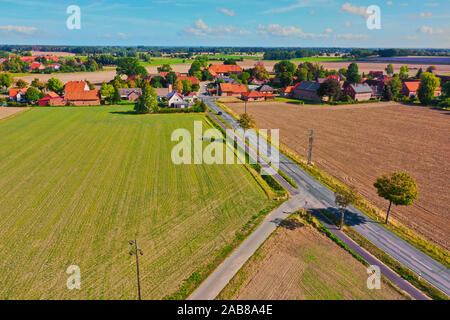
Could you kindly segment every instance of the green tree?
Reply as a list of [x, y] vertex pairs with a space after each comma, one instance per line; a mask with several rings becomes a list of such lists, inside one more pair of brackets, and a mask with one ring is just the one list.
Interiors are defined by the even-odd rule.
[[116, 86], [113, 86], [114, 90], [114, 92], [111, 103], [113, 104], [117, 104], [121, 102], [121, 96], [119, 90]]
[[354, 188], [347, 189], [340, 187], [336, 190], [335, 195], [335, 202], [341, 209], [342, 210], [341, 214], [341, 218], [340, 229], [342, 229], [344, 222], [344, 220], [345, 212], [348, 206], [354, 204], [358, 201], [359, 198]]
[[56, 93], [61, 95], [64, 89], [64, 85], [59, 79], [55, 78], [50, 78], [47, 83], [46, 86], [47, 90], [52, 91]]
[[351, 63], [348, 68], [347, 71], [347, 81], [349, 81], [351, 83], [361, 83], [362, 79], [361, 75], [359, 73], [359, 68], [357, 64], [355, 63]]
[[442, 87], [442, 95], [447, 98], [450, 98], [450, 81], [447, 81]]
[[309, 73], [308, 69], [301, 67], [303, 68], [299, 68], [296, 75], [297, 75], [298, 79], [298, 80], [303, 81], [308, 81], [308, 73]]
[[174, 84], [173, 87], [173, 89], [181, 93], [183, 90], [183, 84], [181, 80], [177, 79]]
[[113, 99], [115, 88], [114, 90], [114, 86], [105, 82], [103, 82], [100, 90], [101, 96], [106, 98], [105, 99], [106, 102], [111, 104]]
[[169, 72], [166, 76], [165, 80], [167, 85], [172, 84], [170, 85], [175, 85], [176, 82], [178, 78], [175, 72], [171, 71], [173, 72]]
[[129, 76], [134, 75], [147, 75], [147, 70], [141, 65], [139, 60], [136, 58], [127, 57], [125, 58], [119, 58], [117, 61], [117, 67], [116, 71], [118, 75], [125, 75]]
[[422, 73], [421, 78], [421, 82], [418, 91], [418, 97], [421, 103], [425, 105], [430, 105], [434, 97], [436, 88], [440, 86], [440, 79], [438, 78], [432, 73], [424, 72], [426, 73]]
[[385, 70], [388, 76], [392, 76], [394, 73], [394, 68], [392, 64], [389, 64], [386, 68]]
[[135, 103], [134, 110], [139, 114], [158, 113], [158, 106], [157, 95], [154, 89], [150, 85], [146, 84], [145, 84], [142, 89], [142, 94]]
[[408, 73], [410, 70], [408, 66], [401, 66], [399, 76], [400, 79], [407, 79], [409, 77]]
[[293, 81], [293, 77], [292, 73], [288, 72], [284, 72], [279, 75], [279, 79], [282, 86], [284, 87], [292, 85]]
[[253, 117], [247, 113], [243, 113], [245, 114], [240, 115], [240, 119], [238, 121], [239, 125], [244, 129], [249, 129], [253, 127], [254, 127], [254, 122], [255, 124]]
[[200, 85], [198, 84], [193, 84], [192, 87], [192, 91], [194, 92], [198, 92], [200, 89]]
[[393, 172], [390, 174], [385, 174], [378, 178], [374, 185], [377, 190], [379, 196], [389, 201], [389, 205], [386, 218], [386, 225], [388, 222], [389, 216], [392, 204], [405, 206], [411, 205], [418, 196], [417, 185], [414, 179], [406, 173], [400, 172]]
[[34, 80], [32, 81], [30, 85], [33, 87], [38, 89], [42, 91], [44, 88], [45, 90], [46, 84], [42, 82], [39, 82], [41, 81], [37, 78], [34, 78]]
[[12, 85], [13, 81], [13, 78], [11, 74], [9, 73], [0, 73], [0, 87], [7, 89], [8, 88]]
[[28, 102], [32, 103], [30, 104], [35, 104], [40, 98], [40, 93], [38, 89], [34, 87], [30, 87], [27, 91], [25, 95], [26, 98]]
[[387, 82], [387, 87], [389, 88], [393, 98], [397, 98], [402, 88], [402, 83], [400, 79], [397, 77], [395, 77], [393, 78]]
[[244, 84], [248, 84], [248, 81], [250, 77], [250, 73], [244, 71], [244, 72], [241, 73], [239, 77], [240, 77], [240, 78]]
[[173, 71], [171, 66], [168, 64], [164, 64], [160, 66], [157, 69], [159, 73], [164, 72], [169, 72]]
[[182, 88], [183, 86], [182, 93], [185, 94], [186, 94], [192, 91], [192, 85], [190, 81], [188, 80], [183, 80], [181, 81], [182, 83]]
[[283, 60], [274, 65], [274, 70], [277, 75], [287, 72], [291, 74], [291, 75], [295, 73], [297, 68], [295, 64], [287, 60]]
[[22, 89], [27, 87], [28, 85], [28, 83], [22, 79], [19, 79], [16, 83], [17, 88], [21, 88]]
[[423, 69], [421, 68], [420, 68], [417, 73], [416, 76], [417, 79], [420, 79], [421, 74], [423, 73]]
[[340, 98], [341, 94], [341, 89], [339, 81], [338, 81], [334, 79], [327, 79], [322, 83], [317, 91], [317, 93], [320, 97], [327, 96], [329, 99], [329, 101], [337, 100]]

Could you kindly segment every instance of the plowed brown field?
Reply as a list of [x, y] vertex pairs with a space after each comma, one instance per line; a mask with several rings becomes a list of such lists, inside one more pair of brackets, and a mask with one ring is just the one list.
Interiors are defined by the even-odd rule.
[[17, 107], [0, 107], [0, 120], [4, 118], [6, 118], [20, 112], [27, 110], [29, 108]]
[[292, 219], [285, 223], [285, 227], [280, 227], [257, 251], [242, 268], [219, 295], [218, 299], [255, 300], [330, 300], [397, 300], [406, 298], [382, 280], [380, 290], [368, 290], [367, 285], [367, 270], [365, 266], [343, 249], [339, 247], [332, 241], [308, 225], [304, 224], [300, 221]]
[[[405, 171], [415, 178], [419, 186], [419, 199], [410, 207], [393, 207], [392, 215], [399, 221], [448, 250], [450, 246], [450, 184], [449, 180], [450, 138], [450, 111], [442, 111], [421, 107], [406, 106], [393, 103], [366, 104], [342, 106], [300, 106], [282, 102], [247, 103], [247, 111], [254, 116], [259, 128], [280, 128], [280, 141], [304, 157], [307, 153], [308, 140], [307, 135], [309, 127], [315, 129], [315, 144], [313, 156], [316, 165], [346, 184], [355, 186], [361, 195], [380, 208], [385, 209], [387, 205], [386, 201], [378, 197], [373, 184], [379, 175], [396, 170]], [[243, 113], [243, 104], [228, 104], [239, 113]]]

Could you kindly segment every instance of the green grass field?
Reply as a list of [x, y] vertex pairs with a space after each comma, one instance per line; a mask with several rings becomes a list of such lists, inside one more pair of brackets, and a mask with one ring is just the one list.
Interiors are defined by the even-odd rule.
[[292, 59], [291, 61], [300, 61], [319, 62], [324, 62], [326, 61], [333, 62], [348, 61], [348, 58], [336, 57], [324, 57], [320, 56], [322, 57], [309, 57]]
[[159, 66], [165, 64], [173, 65], [175, 64], [190, 63], [191, 61], [187, 59], [175, 58], [153, 58], [152, 57], [151, 62], [140, 61], [141, 65], [145, 67], [155, 66]]
[[[243, 165], [174, 165], [171, 160], [171, 149], [177, 143], [170, 140], [174, 129], [185, 128], [193, 132], [193, 120], [202, 120], [207, 128], [204, 115], [139, 115], [127, 114], [131, 106], [89, 107], [36, 108], [0, 123], [0, 299], [136, 299], [135, 258], [129, 255], [129, 240], [136, 238], [145, 255], [140, 256], [142, 292], [144, 299], [160, 299], [176, 291], [179, 285], [197, 269], [211, 262], [225, 246], [231, 242], [236, 232], [254, 215], [270, 203]], [[70, 291], [65, 287], [69, 275], [64, 273], [69, 265], [78, 265], [81, 269], [81, 290]]]

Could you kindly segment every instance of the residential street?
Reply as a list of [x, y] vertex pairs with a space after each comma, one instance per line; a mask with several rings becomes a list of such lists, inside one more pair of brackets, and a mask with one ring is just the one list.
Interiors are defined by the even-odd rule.
[[[280, 168], [292, 178], [300, 188], [292, 193], [292, 197], [279, 208], [273, 211], [259, 227], [215, 271], [190, 297], [190, 299], [213, 299], [222, 289], [246, 261], [275, 229], [279, 223], [291, 213], [304, 208], [311, 210], [321, 222], [327, 226], [330, 230], [334, 234], [358, 254], [371, 264], [379, 265], [383, 274], [398, 286], [417, 299], [427, 299], [424, 295], [383, 265], [336, 228], [320, 215], [319, 209], [337, 210], [334, 201], [334, 193], [313, 178], [294, 163], [280, 154]], [[424, 279], [443, 291], [448, 295], [450, 294], [450, 274], [449, 269], [395, 235], [376, 221], [371, 219], [355, 208], [349, 207], [346, 216], [346, 223], [382, 250]], [[237, 121], [214, 103], [214, 98], [205, 97], [204, 100], [210, 108], [216, 112], [222, 112], [221, 119], [235, 129], [239, 127]], [[256, 146], [256, 136], [252, 136], [247, 139], [250, 145]], [[280, 176], [275, 179], [284, 180]]]

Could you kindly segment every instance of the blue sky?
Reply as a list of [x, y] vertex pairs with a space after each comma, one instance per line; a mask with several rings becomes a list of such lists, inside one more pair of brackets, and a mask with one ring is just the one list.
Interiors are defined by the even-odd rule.
[[[2, 16], [0, 20], [0, 44], [86, 45], [222, 46], [287, 46], [310, 47], [316, 46], [339, 47], [400, 47], [417, 48], [421, 47], [450, 48], [450, 0], [403, 0], [381, 1], [351, 0], [347, 1], [329, 0], [229, 0], [225, 1], [187, 0], [74, 0], [67, 1], [0, 0]], [[381, 30], [369, 30], [366, 25], [365, 7], [377, 4], [381, 10]], [[66, 10], [71, 4], [81, 7], [81, 30], [69, 30], [66, 26], [67, 15]]]

